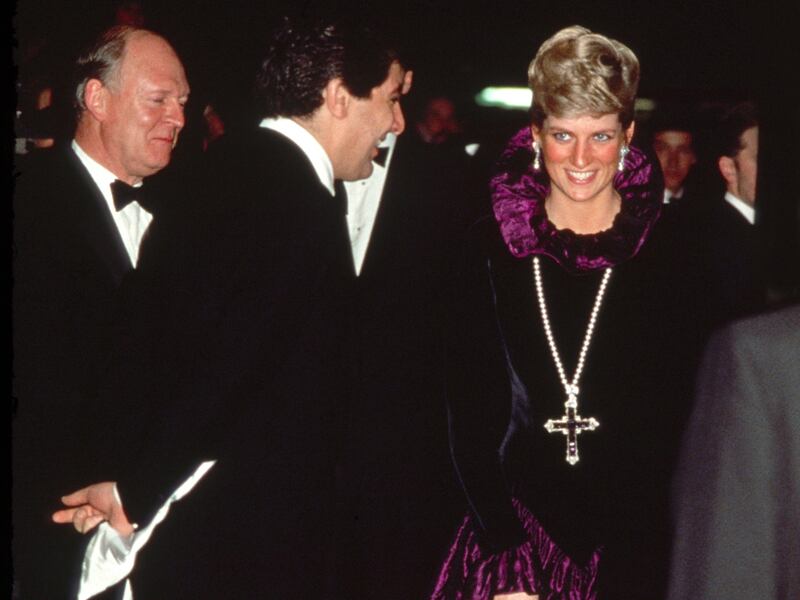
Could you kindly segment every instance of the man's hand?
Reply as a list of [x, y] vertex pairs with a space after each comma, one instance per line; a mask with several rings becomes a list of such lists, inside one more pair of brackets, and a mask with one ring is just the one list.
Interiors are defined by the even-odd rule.
[[76, 530], [81, 533], [89, 532], [102, 522], [107, 521], [120, 534], [124, 536], [132, 534], [134, 529], [129, 521], [115, 492], [115, 482], [104, 482], [92, 485], [62, 497], [62, 502], [67, 508], [55, 512], [52, 516], [53, 521], [57, 523], [72, 523]]

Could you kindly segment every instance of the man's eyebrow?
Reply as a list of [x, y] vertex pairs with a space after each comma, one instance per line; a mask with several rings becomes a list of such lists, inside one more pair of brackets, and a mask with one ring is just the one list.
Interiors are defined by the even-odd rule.
[[190, 90], [183, 93], [170, 86], [166, 86], [162, 84], [154, 83], [144, 83], [140, 88], [146, 93], [151, 93], [170, 94], [175, 93], [180, 96], [189, 96]]

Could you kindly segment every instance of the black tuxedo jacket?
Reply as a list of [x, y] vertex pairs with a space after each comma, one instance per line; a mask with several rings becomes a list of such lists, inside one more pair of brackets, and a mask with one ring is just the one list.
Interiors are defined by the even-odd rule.
[[[343, 207], [320, 183], [307, 158], [291, 141], [273, 131], [259, 130], [246, 139], [220, 141], [197, 186], [186, 187], [190, 209], [184, 218], [171, 218], [167, 211], [144, 245], [136, 274], [126, 292], [126, 309], [131, 326], [125, 355], [116, 359], [108, 393], [127, 401], [107, 404], [118, 412], [108, 420], [127, 424], [115, 437], [121, 443], [112, 479], [118, 480], [123, 503], [131, 519], [146, 524], [155, 509], [202, 460], [215, 459], [217, 463], [191, 494], [176, 505], [138, 558], [133, 580], [134, 592], [148, 598], [334, 597], [339, 529], [336, 476], [344, 441], [341, 434], [350, 409], [345, 388], [353, 378], [346, 340], [354, 276]], [[146, 374], [132, 392], [124, 383], [136, 379], [135, 374]]]
[[[112, 318], [115, 296], [124, 276], [131, 270], [132, 266], [104, 198], [71, 148], [65, 147], [43, 152], [27, 161], [18, 176], [14, 200], [14, 314], [17, 379], [20, 392], [34, 385], [37, 392], [90, 391], [96, 383], [97, 363], [102, 364], [106, 349], [108, 325]], [[38, 362], [34, 377], [29, 377], [31, 361]]]
[[718, 199], [698, 220], [701, 255], [700, 260], [706, 273], [708, 301], [711, 310], [710, 321], [719, 325], [764, 309], [766, 305], [765, 288], [765, 266], [762, 260], [758, 226], [750, 224], [736, 209], [723, 199]]
[[86, 484], [91, 474], [83, 453], [101, 423], [96, 418], [94, 400], [97, 383], [106, 367], [110, 351], [117, 294], [122, 280], [133, 269], [104, 198], [70, 147], [58, 147], [27, 158], [19, 167], [14, 196], [14, 235], [12, 311], [13, 339], [13, 392], [17, 404], [13, 427], [14, 564], [21, 598], [57, 598], [68, 593], [67, 577], [78, 574], [77, 563], [66, 565], [70, 547], [77, 547], [81, 541], [71, 530], [51, 524], [49, 514], [60, 506], [59, 497]]
[[458, 226], [463, 198], [459, 182], [465, 170], [465, 155], [449, 155], [436, 148], [418, 143], [409, 135], [397, 139], [362, 269], [356, 283], [353, 351], [357, 373], [352, 391], [352, 408], [346, 431], [346, 453], [340, 470], [345, 507], [343, 539], [348, 540], [349, 550], [339, 569], [347, 583], [345, 598], [377, 598], [426, 599], [432, 591], [439, 566], [465, 508], [455, 480], [448, 449], [446, 408], [444, 403], [442, 317], [446, 309], [443, 300], [449, 279], [451, 239]]

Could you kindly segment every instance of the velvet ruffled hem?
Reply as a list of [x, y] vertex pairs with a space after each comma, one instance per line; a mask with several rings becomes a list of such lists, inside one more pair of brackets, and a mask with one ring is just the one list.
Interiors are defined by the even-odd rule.
[[462, 523], [442, 568], [431, 600], [491, 600], [497, 594], [520, 592], [539, 595], [540, 600], [594, 600], [596, 596], [596, 586], [600, 551], [595, 551], [586, 566], [580, 567], [562, 551], [547, 534], [533, 515], [519, 501], [513, 500], [514, 506], [529, 539], [521, 545], [498, 553], [488, 553], [481, 549], [471, 516], [467, 516]]

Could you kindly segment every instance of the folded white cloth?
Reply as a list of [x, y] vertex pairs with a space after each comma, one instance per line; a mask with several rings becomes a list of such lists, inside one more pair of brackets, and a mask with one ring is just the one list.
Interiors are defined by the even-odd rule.
[[[146, 544], [155, 529], [167, 516], [170, 506], [190, 492], [216, 461], [206, 461], [201, 464], [192, 475], [177, 488], [160, 508], [151, 522], [145, 527], [137, 530], [129, 536], [122, 536], [106, 522], [101, 523], [87, 546], [82, 565], [78, 600], [87, 600], [116, 584], [129, 576], [134, 567], [136, 555]], [[126, 580], [123, 600], [133, 600], [133, 594], [130, 582]]]

